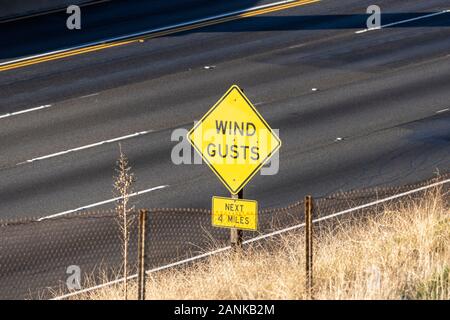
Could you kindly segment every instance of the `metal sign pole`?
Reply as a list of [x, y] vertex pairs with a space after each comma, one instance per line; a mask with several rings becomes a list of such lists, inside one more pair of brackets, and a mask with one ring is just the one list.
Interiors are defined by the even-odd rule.
[[146, 258], [147, 254], [145, 241], [146, 239], [146, 229], [148, 213], [148, 210], [142, 209], [139, 213], [139, 222], [138, 245], [138, 300], [145, 300], [145, 295], [146, 273], [145, 274], [146, 267]]
[[[242, 248], [242, 230], [236, 229], [237, 228], [232, 228], [230, 231], [230, 239], [231, 245], [233, 249]], [[237, 195], [231, 194], [231, 198], [236, 199], [243, 199], [243, 188], [242, 188]]]
[[306, 286], [308, 294], [310, 299], [312, 299], [313, 275], [313, 232], [312, 223], [313, 205], [313, 201], [311, 196], [306, 196], [304, 201], [305, 209], [305, 229], [306, 263]]

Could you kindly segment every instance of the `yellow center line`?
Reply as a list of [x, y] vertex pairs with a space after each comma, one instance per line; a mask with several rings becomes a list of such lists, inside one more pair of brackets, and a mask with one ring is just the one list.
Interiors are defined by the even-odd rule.
[[80, 49], [72, 50], [71, 51], [54, 54], [48, 56], [30, 59], [0, 67], [0, 72], [12, 69], [14, 69], [44, 62], [59, 59], [85, 53], [96, 51], [112, 47], [124, 45], [138, 41], [135, 40], [131, 41], [126, 41], [118, 43], [115, 43], [96, 45]]
[[106, 49], [114, 47], [121, 46], [137, 42], [141, 40], [146, 40], [173, 34], [196, 29], [227, 22], [246, 18], [300, 6], [320, 2], [320, 0], [303, 0], [294, 2], [257, 10], [237, 15], [203, 22], [154, 33], [147, 36], [142, 36], [133, 38], [126, 40], [117, 41], [109, 43], [94, 45], [78, 49], [53, 54], [46, 56], [36, 58], [32, 58], [22, 61], [1, 66], [0, 67], [0, 72], [19, 68], [41, 63], [49, 61], [62, 59], [68, 57], [82, 54]]

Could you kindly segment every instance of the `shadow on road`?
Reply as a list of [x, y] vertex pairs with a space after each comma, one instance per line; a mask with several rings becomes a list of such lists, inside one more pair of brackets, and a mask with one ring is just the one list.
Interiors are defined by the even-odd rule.
[[[67, 16], [64, 12], [8, 23], [0, 24], [0, 44], [1, 48], [0, 59], [9, 59], [43, 53], [116, 37], [169, 25], [216, 14], [244, 8], [261, 3], [261, 1], [245, 1], [239, 6], [229, 6], [205, 10], [198, 7], [193, 8], [192, 12], [183, 12], [183, 15], [170, 15], [167, 7], [145, 13], [145, 8], [140, 11], [134, 7], [129, 14], [125, 12], [117, 12], [120, 8], [111, 9], [110, 13], [95, 8], [85, 13], [82, 30], [70, 31], [65, 28], [65, 21]], [[219, 33], [224, 32], [257, 32], [280, 31], [319, 30], [365, 29], [369, 14], [357, 14], [343, 15], [294, 15], [257, 16], [197, 29], [175, 34], [170, 36], [186, 35], [190, 33], [211, 32]], [[415, 28], [450, 27], [450, 13], [445, 13], [421, 19], [417, 19], [437, 12], [413, 12], [409, 13], [388, 13], [382, 14], [381, 21], [382, 25], [408, 20], [412, 21], [396, 24], [387, 28]]]

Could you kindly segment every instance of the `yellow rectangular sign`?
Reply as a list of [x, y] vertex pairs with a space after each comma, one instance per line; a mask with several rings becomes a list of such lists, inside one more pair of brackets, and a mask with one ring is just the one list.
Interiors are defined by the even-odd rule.
[[242, 229], [243, 230], [257, 230], [258, 210], [258, 206], [257, 201], [251, 200], [237, 199], [221, 197], [212, 197], [212, 225], [218, 227]]

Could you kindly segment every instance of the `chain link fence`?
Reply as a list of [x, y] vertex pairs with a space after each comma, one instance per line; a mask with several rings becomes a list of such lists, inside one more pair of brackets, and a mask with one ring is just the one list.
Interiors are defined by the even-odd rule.
[[[29, 219], [0, 221], [0, 299], [46, 299], [69, 292], [66, 284], [74, 269], [80, 270], [81, 274], [80, 288], [85, 288], [105, 281], [122, 277], [121, 272], [123, 264], [121, 232], [116, 212], [112, 211], [82, 212], [45, 220]], [[156, 208], [149, 211], [146, 239], [148, 268], [153, 269], [229, 245], [230, 230], [212, 227], [210, 209], [182, 209]], [[375, 188], [334, 194], [323, 198], [315, 198], [314, 220], [408, 191], [449, 179], [450, 172], [436, 178], [405, 186], [385, 188]], [[243, 231], [243, 236], [246, 240], [278, 230], [297, 225], [303, 221], [304, 204], [302, 200], [286, 207], [260, 210], [258, 232]], [[130, 229], [129, 250], [128, 248], [130, 274], [136, 274], [137, 248], [138, 211], [130, 213], [130, 219], [135, 220]], [[450, 183], [443, 183], [440, 188], [447, 200]], [[405, 195], [409, 198], [420, 198], [424, 191]], [[380, 208], [386, 207], [386, 202], [381, 202]], [[370, 207], [371, 213], [377, 207]], [[388, 202], [400, 201], [396, 199]]]

